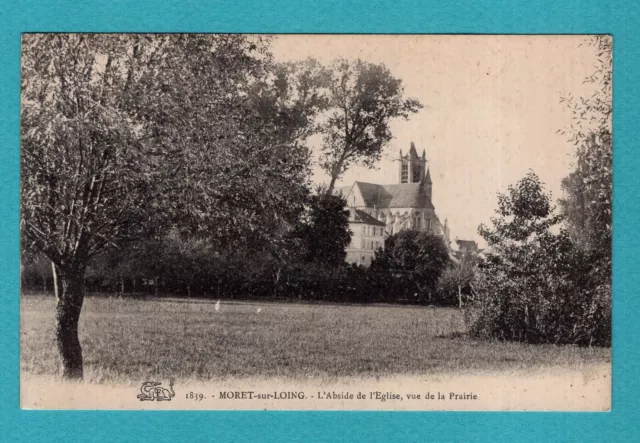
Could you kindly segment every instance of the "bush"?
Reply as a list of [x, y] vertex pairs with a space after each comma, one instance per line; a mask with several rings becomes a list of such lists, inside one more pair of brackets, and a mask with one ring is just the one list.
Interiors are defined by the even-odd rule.
[[473, 294], [465, 314], [472, 336], [521, 341], [532, 343], [546, 343], [609, 346], [611, 342], [611, 284], [606, 252], [583, 248], [572, 241], [567, 231], [561, 229], [559, 234], [551, 233], [550, 228], [558, 221], [537, 177], [532, 172], [514, 187], [509, 187], [509, 195], [499, 195], [498, 218], [493, 218], [494, 230], [481, 226], [480, 231], [498, 253], [481, 263], [473, 283]]
[[[536, 255], [535, 271], [540, 278], [517, 278], [508, 264], [498, 258], [492, 258], [481, 265], [473, 285], [474, 289], [472, 300], [465, 311], [465, 318], [469, 325], [471, 334], [481, 338], [494, 338], [535, 343], [544, 343], [611, 346], [611, 285], [600, 280], [596, 270], [598, 260], [570, 245], [564, 245], [571, 249], [567, 255], [547, 250]], [[566, 235], [560, 235], [561, 239], [556, 241], [568, 242]]]

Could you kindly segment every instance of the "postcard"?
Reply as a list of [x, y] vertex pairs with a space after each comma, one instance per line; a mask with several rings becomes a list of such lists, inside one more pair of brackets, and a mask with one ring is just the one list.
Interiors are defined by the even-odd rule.
[[20, 332], [21, 407], [27, 409], [608, 411], [611, 407], [612, 36], [603, 35], [293, 35], [213, 34], [41, 34], [23, 34], [21, 66], [21, 277]]

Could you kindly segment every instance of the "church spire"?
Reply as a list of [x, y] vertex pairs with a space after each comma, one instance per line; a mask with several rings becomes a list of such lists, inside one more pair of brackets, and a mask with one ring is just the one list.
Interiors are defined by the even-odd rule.
[[432, 184], [432, 182], [430, 174], [430, 170], [428, 167], [427, 170], [424, 181], [428, 184]]
[[412, 141], [410, 144], [410, 150], [409, 155], [410, 153], [410, 158], [414, 158], [419, 156], [418, 155], [415, 147], [415, 143]]

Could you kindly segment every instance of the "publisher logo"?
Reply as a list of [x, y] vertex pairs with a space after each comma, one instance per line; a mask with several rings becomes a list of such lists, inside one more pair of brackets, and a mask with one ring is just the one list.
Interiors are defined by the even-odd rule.
[[161, 382], [151, 381], [147, 381], [142, 384], [140, 390], [141, 393], [136, 396], [141, 401], [170, 401], [175, 395], [173, 388], [174, 380], [170, 380], [169, 385], [169, 389], [163, 387]]

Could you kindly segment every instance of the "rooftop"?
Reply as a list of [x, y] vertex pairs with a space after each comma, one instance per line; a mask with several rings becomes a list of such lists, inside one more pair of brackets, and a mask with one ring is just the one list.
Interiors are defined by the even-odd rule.
[[346, 198], [353, 189], [357, 187], [364, 200], [366, 207], [391, 208], [407, 208], [411, 207], [420, 208], [434, 208], [432, 204], [420, 183], [411, 183], [383, 185], [356, 181], [352, 186], [347, 186], [338, 188]]
[[357, 209], [354, 209], [351, 214], [349, 220], [350, 223], [361, 223], [365, 224], [370, 225], [385, 227], [385, 223], [376, 219], [365, 212]]

